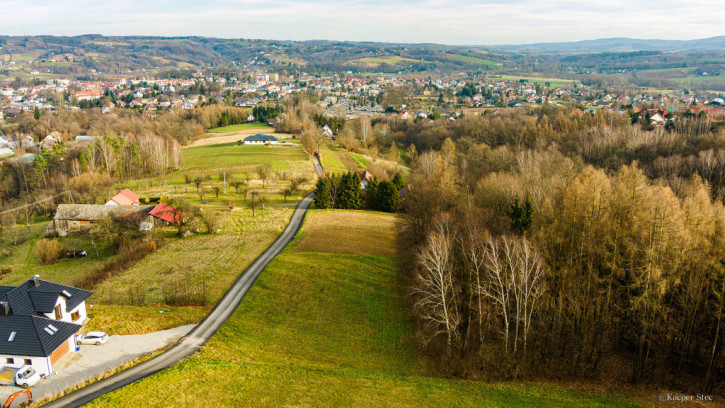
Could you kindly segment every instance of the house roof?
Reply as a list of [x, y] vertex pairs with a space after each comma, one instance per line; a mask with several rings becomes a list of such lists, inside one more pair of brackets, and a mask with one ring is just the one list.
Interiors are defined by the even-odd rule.
[[138, 204], [140, 197], [129, 189], [123, 189], [116, 195], [110, 199], [120, 205], [131, 205]]
[[154, 205], [117, 206], [111, 205], [77, 204], [61, 204], [58, 205], [54, 219], [59, 220], [97, 221], [113, 216], [122, 217], [137, 214], [148, 214], [154, 207]]
[[254, 135], [246, 137], [244, 140], [245, 142], [250, 141], [264, 141], [262, 142], [271, 141], [278, 141], [278, 138], [274, 136], [261, 133], [259, 133]]
[[160, 203], [149, 212], [149, 216], [150, 215], [170, 223], [175, 223], [179, 221], [180, 216], [182, 216], [186, 213], [176, 214], [176, 209], [166, 204]]
[[38, 279], [38, 285], [34, 285], [34, 279], [31, 279], [16, 287], [4, 286], [0, 287], [0, 301], [4, 301], [8, 303], [10, 307], [10, 315], [34, 315], [40, 313], [51, 313], [60, 295], [66, 299], [66, 312], [73, 310], [90, 296], [92, 292], [69, 286]]
[[373, 175], [369, 172], [366, 170], [360, 174], [360, 179], [363, 181], [367, 180], [371, 180], [373, 177]]
[[[0, 354], [7, 355], [32, 356], [47, 357], [82, 327], [79, 325], [36, 316], [18, 316], [14, 315], [0, 317]], [[12, 332], [16, 333], [10, 342]]]
[[402, 187], [399, 191], [399, 195], [401, 199], [405, 197], [408, 193], [410, 190], [410, 184], [406, 184], [406, 185]]

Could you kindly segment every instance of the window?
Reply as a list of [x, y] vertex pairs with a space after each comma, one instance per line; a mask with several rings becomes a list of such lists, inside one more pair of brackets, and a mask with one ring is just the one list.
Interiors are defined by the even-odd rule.
[[14, 359], [12, 358], [6, 358], [6, 363], [9, 364], [14, 364]]
[[72, 313], [71, 316], [72, 321], [78, 321], [76, 320], [80, 319], [80, 312], [78, 311], [76, 311]]
[[27, 365], [32, 365], [32, 360], [30, 359], [24, 359], [24, 364]]
[[62, 315], [61, 305], [59, 304], [54, 308], [55, 316], [56, 320], [61, 320], [63, 316]]

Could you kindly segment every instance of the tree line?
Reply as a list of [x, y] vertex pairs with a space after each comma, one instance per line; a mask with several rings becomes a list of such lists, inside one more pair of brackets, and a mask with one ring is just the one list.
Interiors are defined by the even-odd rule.
[[405, 183], [400, 173], [396, 173], [392, 180], [386, 180], [378, 181], [376, 177], [369, 180], [366, 187], [362, 187], [360, 176], [355, 172], [350, 171], [343, 174], [333, 174], [325, 177], [319, 178], [316, 185], [314, 201], [317, 208], [326, 209], [367, 209], [386, 212], [396, 212], [399, 208], [401, 200], [400, 191]]
[[417, 319], [419, 339], [442, 371], [455, 375], [495, 378], [521, 378], [541, 376], [613, 376], [620, 381], [643, 381], [710, 394], [720, 383], [725, 356], [723, 352], [722, 319], [725, 296], [725, 206], [697, 173], [682, 181], [676, 190], [661, 180], [651, 180], [636, 161], [612, 171], [587, 164], [581, 157], [568, 157], [554, 148], [509, 150], [507, 146], [492, 147], [447, 139], [435, 150], [416, 157], [410, 190], [403, 204], [403, 225], [399, 240], [410, 291], [411, 306]]

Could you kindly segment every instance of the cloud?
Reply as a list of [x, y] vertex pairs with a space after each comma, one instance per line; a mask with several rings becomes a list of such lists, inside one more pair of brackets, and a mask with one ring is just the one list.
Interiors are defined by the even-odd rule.
[[185, 0], [137, 0], [93, 2], [77, 0], [54, 1], [46, 0], [0, 0], [3, 15], [0, 33], [7, 35], [38, 34], [75, 35], [90, 33], [113, 35], [195, 35], [230, 38], [309, 39], [402, 42], [430, 42], [452, 44], [500, 44], [565, 41], [624, 36], [638, 38], [685, 39], [700, 38], [724, 34], [721, 23], [725, 18], [725, 9], [707, 4], [689, 4], [685, 6], [678, 0], [660, 0], [656, 7], [620, 0], [586, 3], [568, 0], [483, 0], [411, 0], [391, 1], [331, 0], [311, 1], [281, 0], [273, 2], [262, 0], [211, 0], [204, 2]]

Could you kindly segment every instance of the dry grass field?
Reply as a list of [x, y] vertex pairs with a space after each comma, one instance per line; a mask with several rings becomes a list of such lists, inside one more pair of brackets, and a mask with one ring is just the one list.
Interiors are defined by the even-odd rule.
[[164, 287], [172, 281], [205, 289], [210, 306], [217, 302], [238, 275], [277, 237], [286, 224], [293, 210], [291, 207], [268, 207], [264, 210], [258, 209], [256, 217], [252, 217], [248, 209], [240, 209], [233, 212], [220, 211], [222, 233], [216, 234], [200, 234], [187, 238], [174, 240], [115, 278], [107, 281], [94, 289], [93, 301], [108, 304], [164, 304]]
[[392, 214], [345, 210], [311, 210], [308, 214], [297, 244], [291, 249], [296, 252], [311, 252], [389, 256], [395, 256], [395, 232], [396, 216]]

